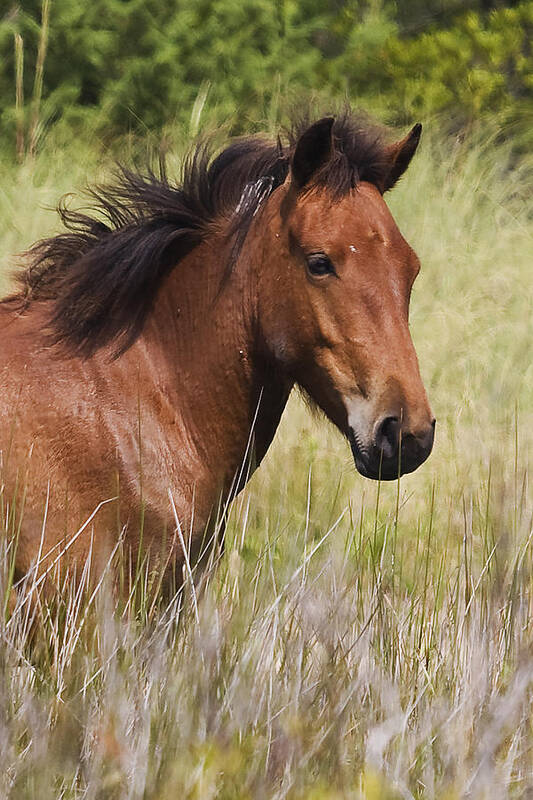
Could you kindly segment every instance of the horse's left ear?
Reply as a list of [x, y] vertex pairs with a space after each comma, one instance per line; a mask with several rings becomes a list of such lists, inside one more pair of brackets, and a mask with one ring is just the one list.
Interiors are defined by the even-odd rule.
[[292, 160], [291, 169], [294, 181], [298, 188], [303, 188], [311, 178], [330, 158], [333, 150], [332, 129], [334, 122], [334, 117], [326, 117], [312, 124], [300, 137], [297, 143]]
[[389, 171], [386, 175], [381, 188], [383, 193], [393, 187], [406, 170], [417, 149], [419, 142], [422, 129], [422, 125], [418, 123], [412, 129], [405, 138], [391, 145], [386, 148], [386, 159], [390, 165]]

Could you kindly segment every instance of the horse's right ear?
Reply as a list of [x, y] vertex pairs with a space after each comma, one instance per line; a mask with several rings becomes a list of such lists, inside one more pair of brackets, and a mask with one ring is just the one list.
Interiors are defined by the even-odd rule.
[[332, 129], [334, 122], [334, 117], [326, 117], [312, 124], [300, 137], [297, 143], [292, 160], [291, 169], [294, 182], [298, 188], [303, 188], [311, 178], [330, 158], [333, 150]]
[[392, 188], [403, 174], [406, 170], [418, 147], [422, 129], [422, 125], [418, 122], [411, 130], [404, 139], [391, 145], [386, 148], [386, 159], [389, 165], [389, 169], [380, 187], [382, 193]]

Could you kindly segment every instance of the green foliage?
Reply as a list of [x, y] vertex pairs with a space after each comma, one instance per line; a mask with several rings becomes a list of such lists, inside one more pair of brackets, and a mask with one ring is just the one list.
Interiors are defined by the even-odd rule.
[[485, 114], [500, 115], [504, 121], [525, 120], [532, 107], [533, 89], [532, 76], [533, 1], [529, 0], [486, 10], [492, 3], [473, 3], [465, 15], [464, 5], [448, 0], [412, 4], [399, 0], [396, 5], [377, 0], [180, 0], [51, 0], [49, 29], [43, 38], [43, 0], [27, 0], [0, 18], [0, 125], [4, 140], [14, 145], [17, 130], [29, 133], [35, 121], [35, 89], [39, 49], [45, 57], [42, 99], [39, 105], [38, 137], [55, 124], [74, 135], [86, 135], [89, 129], [108, 138], [133, 130], [144, 133], [177, 123], [196, 133], [201, 119], [215, 125], [224, 122], [234, 134], [258, 126], [276, 126], [285, 109], [315, 96], [323, 104], [341, 104], [346, 98], [377, 111], [393, 123], [441, 111], [458, 126], [482, 118]]
[[[90, 5], [81, 0], [54, 0], [45, 75], [45, 90], [48, 119], [63, 117], [71, 124], [90, 115], [101, 126], [114, 133], [133, 128], [143, 131], [160, 127], [170, 120], [187, 122], [198, 95], [207, 97], [217, 119], [233, 120], [233, 129], [245, 129], [249, 118], [255, 121], [290, 87], [311, 88], [316, 82], [322, 53], [312, 39], [325, 20], [316, 1], [274, 3], [269, 0], [183, 0], [178, 5], [172, 0], [96, 0]], [[13, 124], [14, 75], [13, 34], [19, 31], [25, 43], [24, 95], [30, 93], [39, 30], [40, 2], [30, 0], [24, 12], [15, 11], [5, 19], [0, 29], [0, 51], [5, 68], [0, 83], [4, 125]]]
[[408, 112], [416, 115], [430, 110], [451, 112], [460, 123], [471, 122], [487, 114], [503, 114], [505, 118], [515, 120], [531, 115], [533, 108], [533, 2], [525, 2], [514, 8], [504, 8], [492, 11], [486, 18], [471, 12], [462, 17], [449, 29], [426, 32], [414, 39], [391, 38], [385, 46], [384, 78], [394, 81], [401, 95], [400, 102]]

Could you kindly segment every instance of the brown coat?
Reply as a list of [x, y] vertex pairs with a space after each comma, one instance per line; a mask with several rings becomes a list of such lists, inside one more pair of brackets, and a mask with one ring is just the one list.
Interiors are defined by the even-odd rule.
[[[406, 169], [418, 141], [418, 127], [399, 144], [386, 146], [359, 130], [351, 117], [335, 122], [327, 117], [300, 133], [285, 153], [266, 143], [232, 145], [213, 162], [192, 166], [181, 190], [126, 174], [121, 187], [109, 190], [106, 200], [120, 210], [108, 225], [63, 211], [64, 219], [75, 231], [37, 245], [33, 267], [23, 279], [31, 302], [24, 303], [24, 291], [0, 305], [0, 481], [4, 515], [13, 532], [21, 519], [16, 571], [23, 575], [39, 557], [47, 568], [63, 553], [61, 562], [81, 570], [89, 555], [98, 570], [122, 536], [135, 560], [141, 538], [143, 547], [171, 569], [183, 563], [183, 542], [196, 559], [220, 507], [241, 488], [270, 445], [293, 383], [298, 382], [349, 439], [358, 469], [367, 476], [389, 478], [416, 468], [431, 451], [434, 427], [408, 328], [408, 302], [419, 261], [397, 228], [381, 196]], [[234, 180], [224, 196], [221, 186]], [[111, 359], [118, 341], [120, 356]]]

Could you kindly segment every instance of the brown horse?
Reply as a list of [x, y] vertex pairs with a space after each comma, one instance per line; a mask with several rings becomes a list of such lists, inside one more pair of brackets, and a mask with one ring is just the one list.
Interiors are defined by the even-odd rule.
[[121, 169], [116, 185], [91, 190], [92, 215], [59, 208], [68, 232], [36, 244], [19, 290], [0, 304], [0, 492], [4, 514], [21, 515], [16, 567], [21, 576], [35, 563], [80, 565], [107, 559], [121, 534], [134, 558], [140, 544], [168, 565], [182, 567], [187, 547], [192, 561], [220, 501], [227, 502], [241, 488], [270, 445], [292, 387], [297, 383], [348, 438], [358, 470], [367, 477], [389, 479], [418, 468], [432, 450], [434, 426], [408, 327], [409, 297], [420, 263], [396, 225], [382, 197], [406, 170], [419, 142], [420, 125], [398, 143], [386, 144], [381, 134], [349, 114], [299, 127], [282, 146], [255, 137], [237, 141], [213, 158], [203, 146], [186, 162], [180, 187], [150, 173], [143, 177]]

